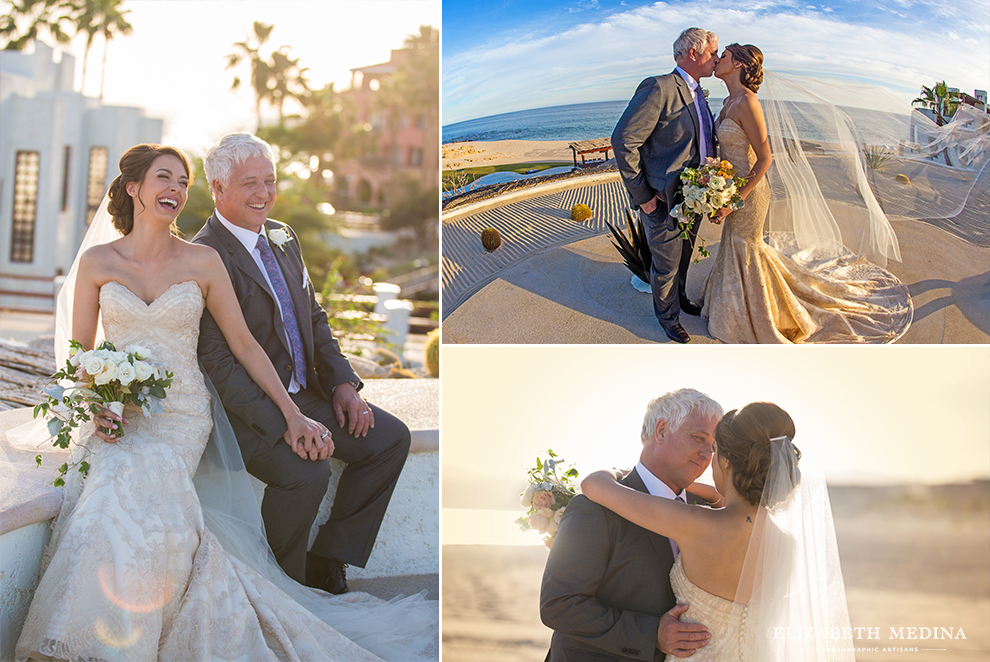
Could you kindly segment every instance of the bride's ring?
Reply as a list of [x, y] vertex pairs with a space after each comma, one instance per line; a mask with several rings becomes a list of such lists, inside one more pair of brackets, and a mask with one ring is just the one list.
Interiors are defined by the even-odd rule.
[[369, 412], [370, 411], [366, 410], [361, 413], [363, 414], [368, 414]]
[[328, 436], [329, 436], [329, 431], [327, 431], [323, 433], [324, 434], [319, 438], [324, 439]]

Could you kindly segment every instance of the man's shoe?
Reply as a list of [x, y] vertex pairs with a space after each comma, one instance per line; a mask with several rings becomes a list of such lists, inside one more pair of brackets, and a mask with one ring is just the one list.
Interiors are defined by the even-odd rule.
[[335, 560], [329, 560], [308, 552], [306, 568], [306, 585], [321, 590], [337, 595], [348, 592], [345, 570], [348, 565]]
[[684, 297], [681, 301], [680, 307], [683, 312], [689, 315], [696, 316], [700, 316], [702, 311], [702, 307]]
[[669, 327], [661, 325], [667, 336], [672, 340], [678, 343], [687, 343], [690, 341], [690, 337], [681, 324], [677, 323]]

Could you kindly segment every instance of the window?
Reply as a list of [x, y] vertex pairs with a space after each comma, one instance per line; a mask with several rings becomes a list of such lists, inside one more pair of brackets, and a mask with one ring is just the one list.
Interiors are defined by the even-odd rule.
[[107, 147], [92, 147], [90, 150], [87, 195], [87, 224], [91, 223], [102, 201], [106, 186], [107, 164], [108, 160]]
[[18, 151], [16, 157], [14, 188], [13, 215], [10, 258], [12, 262], [32, 262], [37, 208], [38, 184], [40, 157], [38, 152]]

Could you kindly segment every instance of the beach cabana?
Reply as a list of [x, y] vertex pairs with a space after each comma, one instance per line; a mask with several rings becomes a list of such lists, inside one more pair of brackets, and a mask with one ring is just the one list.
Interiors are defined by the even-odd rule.
[[581, 157], [581, 167], [584, 168], [587, 164], [586, 155], [603, 153], [604, 157], [590, 160], [592, 164], [606, 161], [610, 158], [609, 153], [611, 150], [610, 138], [602, 138], [573, 142], [568, 145], [572, 152], [574, 160], [574, 167], [578, 168], [577, 159], [579, 154]]

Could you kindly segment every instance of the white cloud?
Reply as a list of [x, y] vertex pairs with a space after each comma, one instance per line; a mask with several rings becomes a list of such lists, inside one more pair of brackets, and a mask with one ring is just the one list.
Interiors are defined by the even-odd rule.
[[[934, 31], [930, 20], [914, 26], [903, 22], [856, 24], [832, 12], [795, 10], [793, 3], [768, 1], [746, 9], [728, 9], [705, 0], [675, 5], [660, 3], [617, 13], [599, 22], [582, 24], [557, 34], [493, 45], [443, 57], [444, 125], [476, 117], [545, 106], [629, 98], [641, 78], [673, 69], [671, 44], [682, 28], [696, 24], [719, 33], [722, 45], [736, 41], [756, 44], [764, 51], [767, 69], [790, 72], [848, 76], [881, 83], [906, 101], [915, 97], [921, 84], [944, 79], [963, 90], [986, 89], [989, 76], [986, 0], [962, 0], [958, 3], [925, 3], [926, 13], [945, 12], [960, 39], [944, 39], [945, 29]], [[894, 6], [919, 11], [912, 0], [894, 0]]]

